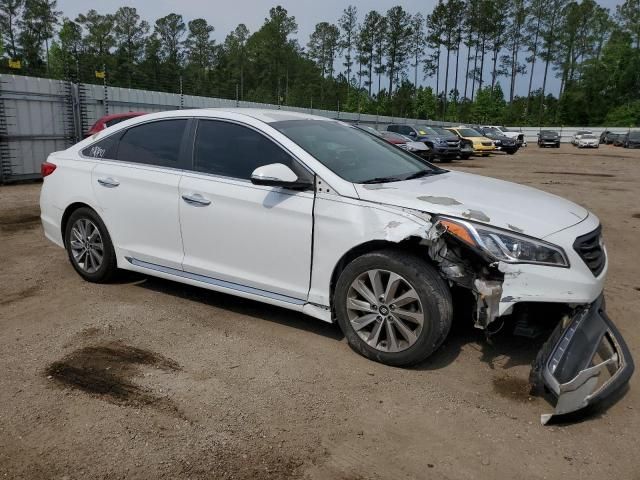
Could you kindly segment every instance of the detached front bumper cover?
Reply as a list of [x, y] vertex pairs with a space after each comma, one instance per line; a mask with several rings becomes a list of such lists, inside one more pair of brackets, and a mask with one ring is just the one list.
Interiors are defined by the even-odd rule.
[[596, 404], [620, 389], [628, 382], [634, 370], [634, 364], [628, 348], [621, 335], [604, 310], [604, 300], [602, 296], [592, 304], [577, 312], [568, 322], [559, 326], [541, 352], [532, 371], [533, 381], [539, 385], [543, 384], [557, 400], [554, 413], [541, 415], [541, 421], [544, 425], [554, 417], [578, 411], [590, 405]]

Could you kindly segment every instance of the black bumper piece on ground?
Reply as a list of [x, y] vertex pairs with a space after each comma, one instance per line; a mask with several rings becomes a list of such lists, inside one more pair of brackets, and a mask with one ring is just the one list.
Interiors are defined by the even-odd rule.
[[560, 324], [551, 336], [539, 354], [532, 371], [532, 383], [538, 386], [544, 385], [556, 400], [554, 413], [541, 415], [541, 422], [545, 424], [555, 417], [575, 412], [596, 404], [615, 393], [628, 382], [634, 370], [634, 364], [628, 348], [620, 333], [604, 311], [604, 299], [601, 295], [594, 303], [581, 309], [570, 318]]

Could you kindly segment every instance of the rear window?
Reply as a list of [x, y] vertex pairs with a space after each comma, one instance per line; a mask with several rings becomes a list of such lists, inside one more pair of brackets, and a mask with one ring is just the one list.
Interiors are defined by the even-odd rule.
[[86, 157], [101, 159], [116, 159], [116, 154], [120, 135], [116, 133], [82, 150], [81, 154]]

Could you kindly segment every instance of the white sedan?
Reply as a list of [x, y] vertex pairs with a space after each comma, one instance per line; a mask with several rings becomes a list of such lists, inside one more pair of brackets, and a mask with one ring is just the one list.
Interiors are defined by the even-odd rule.
[[[201, 109], [150, 114], [112, 126], [66, 150], [51, 154], [42, 167], [41, 217], [46, 237], [66, 250], [72, 267], [88, 282], [106, 282], [123, 268], [287, 308], [339, 325], [353, 349], [368, 358], [398, 367], [422, 362], [445, 342], [453, 321], [453, 309], [467, 292], [475, 301], [470, 321], [489, 334], [501, 328], [505, 315], [517, 315], [525, 332], [539, 328], [534, 306], [546, 305], [545, 316], [556, 321], [556, 330], [537, 359], [532, 378], [557, 396], [556, 414], [568, 413], [604, 398], [627, 382], [634, 366], [626, 344], [605, 313], [602, 294], [608, 268], [598, 217], [576, 204], [545, 192], [495, 179], [441, 169], [374, 136], [339, 121], [284, 111]], [[605, 370], [613, 375], [599, 384], [594, 380]]]
[[576, 146], [579, 148], [599, 148], [599, 138], [592, 134], [582, 134], [576, 141]]
[[580, 139], [581, 138], [586, 135], [593, 135], [593, 132], [589, 130], [578, 130], [574, 135], [572, 138], [571, 143], [577, 146]]

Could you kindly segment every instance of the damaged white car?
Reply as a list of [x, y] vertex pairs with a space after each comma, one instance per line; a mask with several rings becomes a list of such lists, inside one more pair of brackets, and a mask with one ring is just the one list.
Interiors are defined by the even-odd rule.
[[624, 341], [605, 313], [602, 295], [608, 260], [597, 217], [574, 203], [534, 189], [494, 179], [441, 169], [357, 128], [333, 120], [277, 110], [207, 109], [149, 114], [111, 127], [64, 151], [53, 153], [43, 165], [42, 220], [46, 237], [67, 250], [72, 266], [86, 281], [105, 282], [119, 269], [132, 270], [293, 309], [328, 322], [337, 321], [351, 346], [365, 357], [394, 366], [407, 366], [423, 361], [443, 343], [450, 329], [457, 290], [474, 296], [474, 325], [491, 335], [508, 315], [522, 316], [518, 326], [523, 333], [536, 328], [538, 307], [545, 306], [546, 321], [552, 316], [557, 326], [535, 361], [531, 381], [556, 397], [555, 415], [574, 411], [598, 401], [627, 384], [634, 365]]

